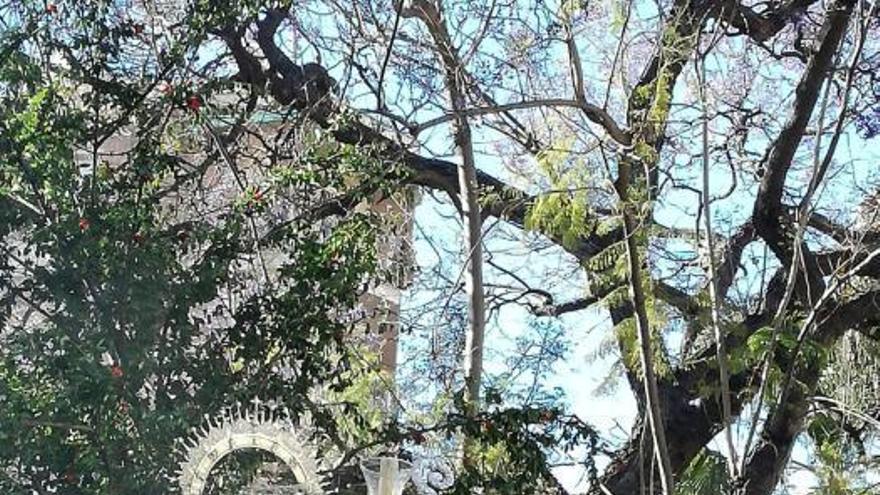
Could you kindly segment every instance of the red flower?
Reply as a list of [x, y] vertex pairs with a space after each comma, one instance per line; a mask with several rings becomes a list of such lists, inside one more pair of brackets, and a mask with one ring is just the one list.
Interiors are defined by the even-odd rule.
[[45, 12], [48, 14], [56, 14], [58, 11], [57, 5], [53, 3], [48, 3], [45, 8]]
[[426, 439], [426, 438], [423, 432], [416, 430], [412, 430], [411, 435], [412, 441], [418, 445], [425, 443]]
[[110, 373], [113, 378], [121, 378], [124, 374], [124, 373], [122, 369], [119, 365], [112, 365], [110, 369]]
[[71, 484], [75, 484], [78, 483], [78, 477], [75, 471], [71, 468], [66, 471], [64, 475], [64, 479], [67, 483]]
[[89, 219], [85, 218], [80, 218], [78, 225], [81, 232], [84, 232], [89, 229], [90, 225]]
[[484, 434], [490, 434], [494, 428], [494, 425], [488, 420], [485, 419], [481, 420], [480, 425], [481, 429]]
[[193, 95], [188, 98], [186, 102], [186, 106], [192, 111], [197, 112], [200, 110], [202, 104], [201, 100], [197, 95]]
[[165, 81], [161, 81], [157, 86], [157, 89], [162, 93], [167, 96], [169, 96], [173, 94], [174, 90], [173, 85]]

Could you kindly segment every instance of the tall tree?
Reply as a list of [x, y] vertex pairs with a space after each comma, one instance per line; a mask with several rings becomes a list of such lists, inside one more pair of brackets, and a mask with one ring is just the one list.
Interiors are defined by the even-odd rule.
[[458, 169], [458, 187], [461, 192], [459, 202], [464, 223], [465, 285], [468, 296], [468, 327], [464, 355], [464, 374], [467, 391], [467, 399], [474, 411], [478, 407], [482, 382], [485, 327], [486, 323], [483, 277], [482, 220], [479, 201], [479, 190], [472, 135], [466, 105], [467, 74], [459, 53], [453, 43], [440, 6], [423, 0], [402, 3], [401, 15], [405, 17], [415, 17], [423, 22], [430, 33], [446, 75], [445, 83], [453, 116], [453, 136], [460, 155], [461, 163]]
[[[235, 88], [246, 96], [239, 102], [248, 115], [264, 104], [320, 132], [330, 142], [389, 167], [400, 165], [399, 184], [445, 194], [465, 215], [470, 248], [486, 248], [482, 256], [469, 253], [475, 298], [477, 261], [484, 258], [487, 313], [517, 303], [539, 320], [599, 307], [615, 327], [608, 331], [622, 374], [637, 402], [639, 414], [628, 439], [617, 446], [604, 472], [591, 478], [591, 493], [630, 494], [648, 486], [686, 489], [718, 477], [718, 456], [706, 449], [725, 426], [746, 431], [729, 439], [742, 461], [722, 485], [744, 494], [770, 494], [779, 486], [799, 439], [808, 439], [827, 467], [854, 466], [877, 424], [878, 402], [853, 402], [836, 369], [846, 367], [865, 397], [877, 398], [877, 386], [865, 378], [877, 361], [877, 289], [876, 170], [868, 165], [878, 158], [868, 143], [880, 133], [880, 59], [876, 4], [860, 0], [741, 2], [734, 0], [637, 0], [601, 3], [528, 1], [356, 1], [194, 2], [174, 10], [164, 2], [144, 2], [143, 28], [132, 27], [117, 1], [92, 10], [74, 3], [9, 5], [4, 20], [4, 91], [15, 91], [8, 80], [40, 76], [12, 95], [3, 133], [19, 146], [4, 148], [16, 185], [3, 188], [12, 226], [51, 211], [61, 188], [34, 187], [33, 156], [53, 163], [60, 150], [33, 139], [33, 109], [46, 104], [39, 87], [69, 88], [69, 81], [83, 81], [105, 100], [86, 99], [74, 121], [102, 121], [85, 141], [109, 129], [162, 126], [145, 88], [169, 79], [181, 104], [193, 92], [212, 106], [214, 88]], [[528, 465], [537, 475], [517, 477], [517, 488], [492, 477], [493, 489], [521, 494], [524, 488], [558, 491], [550, 438], [532, 436], [555, 423], [580, 424], [573, 416], [527, 407], [497, 415], [494, 408], [455, 426], [506, 448], [510, 479]], [[355, 196], [381, 187], [366, 179], [320, 209], [340, 214]], [[146, 32], [139, 54], [150, 61], [140, 73], [126, 33]], [[566, 445], [594, 445], [595, 436], [571, 434]], [[460, 288], [453, 278], [436, 282], [454, 295]], [[71, 219], [82, 217], [80, 202], [70, 200]], [[218, 150], [237, 141], [229, 135], [214, 140]], [[436, 306], [447, 313], [452, 297], [443, 297]], [[51, 132], [61, 144], [81, 139]], [[570, 280], [583, 280], [584, 287], [572, 293]], [[828, 484], [845, 477], [823, 476]], [[90, 54], [84, 65], [76, 53]]]
[[[0, 435], [0, 489], [5, 493], [171, 493], [182, 456], [178, 442], [228, 407], [268, 398], [297, 415], [308, 412], [333, 435], [344, 436], [327, 410], [310, 402], [315, 390], [341, 391], [374, 361], [350, 343], [353, 329], [374, 318], [361, 303], [361, 296], [388, 276], [377, 260], [377, 237], [397, 221], [373, 212], [368, 206], [396, 185], [395, 164], [365, 156], [359, 148], [323, 138], [312, 125], [259, 103], [256, 91], [209, 74], [215, 69], [195, 61], [216, 13], [189, 7], [187, 24], [168, 27], [172, 19], [134, 4], [111, 2], [53, 4], [18, 2], [1, 6], [3, 29], [0, 50]], [[356, 424], [360, 415], [355, 407], [347, 419]]]

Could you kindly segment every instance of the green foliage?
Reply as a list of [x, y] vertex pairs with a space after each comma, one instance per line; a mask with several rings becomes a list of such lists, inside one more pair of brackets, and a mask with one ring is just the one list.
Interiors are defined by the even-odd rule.
[[621, 1], [613, 1], [611, 4], [611, 25], [614, 30], [619, 30], [623, 28], [625, 23], [626, 17], [627, 11], [626, 13], [627, 6], [625, 2]]
[[586, 199], [586, 194], [582, 192], [568, 193], [563, 192], [544, 195], [536, 199], [531, 208], [526, 221], [526, 227], [560, 237], [563, 244], [568, 247], [574, 246], [578, 240], [588, 233], [592, 225]]
[[654, 147], [644, 141], [639, 140], [635, 143], [633, 147], [634, 152], [642, 164], [656, 164], [658, 157], [658, 155]]
[[824, 394], [840, 402], [853, 411], [871, 416], [880, 398], [880, 382], [876, 379], [880, 374], [880, 345], [869, 337], [858, 332], [848, 331], [828, 352], [828, 365], [824, 368], [819, 385]]
[[611, 272], [617, 280], [625, 278], [628, 265], [626, 263], [626, 246], [624, 242], [617, 242], [604, 249], [603, 251], [592, 257], [587, 261], [585, 267], [592, 272], [600, 273], [605, 272]]
[[560, 238], [563, 246], [572, 247], [581, 238], [589, 233], [594, 227], [595, 223], [586, 190], [589, 183], [588, 171], [584, 164], [570, 153], [575, 140], [567, 138], [538, 153], [537, 157], [538, 165], [550, 184], [553, 191], [539, 196], [531, 206], [525, 222], [526, 228], [539, 231], [551, 236]]
[[[663, 344], [662, 331], [667, 321], [666, 310], [655, 297], [651, 297], [646, 300], [646, 310], [651, 327], [651, 345], [653, 352], [655, 374], [659, 377], [668, 376], [671, 370], [668, 354]], [[627, 369], [642, 374], [641, 361], [640, 362], [641, 350], [638, 340], [635, 317], [630, 317], [618, 324], [615, 328], [615, 334], [622, 360]], [[626, 289], [621, 287], [617, 292], [622, 295]]]
[[[573, 143], [571, 139], [563, 139], [557, 144], [538, 154], [538, 165], [555, 191], [537, 198], [529, 211], [526, 221], [526, 227], [560, 238], [564, 246], [573, 247], [577, 241], [595, 231], [600, 234], [604, 234], [619, 226], [619, 220], [615, 218], [598, 223], [594, 220], [586, 190], [589, 183], [585, 165], [572, 158], [571, 147]], [[592, 274], [592, 290], [607, 294], [602, 301], [608, 308], [616, 308], [628, 303], [629, 295], [626, 285], [628, 271], [625, 242], [616, 242], [588, 260], [584, 267]], [[669, 361], [663, 348], [660, 332], [665, 320], [665, 310], [658, 305], [650, 287], [646, 285], [645, 292], [649, 295], [647, 303], [649, 319], [652, 323], [653, 343], [657, 371], [662, 377], [669, 372]], [[628, 369], [640, 370], [639, 348], [633, 319], [628, 319], [617, 326], [615, 333], [622, 360]], [[647, 189], [633, 187], [630, 202], [640, 205], [647, 203]], [[638, 233], [640, 245], [647, 245], [647, 229], [640, 229]], [[650, 149], [651, 153], [654, 149], [646, 145], [636, 150]], [[648, 214], [646, 210], [639, 208], [640, 214]]]
[[[47, 14], [43, 1], [15, 5], [21, 24], [0, 35], [0, 196], [0, 436], [0, 490], [4, 493], [167, 494], [177, 465], [174, 442], [224, 406], [258, 397], [280, 398], [295, 413], [300, 413], [317, 383], [341, 391], [360, 378], [345, 340], [358, 320], [359, 297], [377, 276], [376, 232], [381, 220], [367, 208], [354, 208], [393, 188], [393, 165], [375, 160], [372, 150], [333, 145], [306, 129], [284, 141], [251, 149], [269, 164], [238, 154], [234, 137], [228, 148], [242, 164], [247, 187], [232, 194], [210, 195], [201, 189], [207, 177], [225, 177], [232, 191], [238, 188], [203, 124], [205, 118], [247, 122], [252, 113], [243, 106], [227, 116], [184, 106], [182, 99], [198, 91], [206, 102], [213, 90], [209, 81], [191, 81], [185, 61], [195, 55], [204, 32], [213, 23], [241, 14], [236, 9], [258, 8], [258, 2], [198, 2], [196, 14], [178, 28], [178, 42], [156, 60], [129, 31], [137, 21], [120, 14], [114, 2], [62, 3], [63, 16]], [[96, 143], [115, 143], [118, 136], [133, 136], [121, 144], [123, 152], [93, 154]], [[166, 80], [175, 86], [175, 94], [154, 96], [150, 91]], [[328, 430], [336, 429], [327, 411], [311, 411]], [[91, 172], [83, 173], [73, 150], [87, 154]], [[345, 207], [328, 210], [325, 203], [338, 195], [346, 198]], [[283, 157], [294, 140], [303, 152], [296, 160]], [[65, 64], [44, 65], [42, 56], [64, 58]], [[21, 42], [22, 34], [32, 35], [37, 45]], [[289, 208], [288, 198], [297, 199], [297, 209]]]
[[326, 396], [326, 402], [336, 405], [337, 413], [333, 417], [337, 438], [347, 445], [369, 445], [375, 443], [380, 437], [385, 421], [387, 403], [383, 400], [394, 391], [391, 377], [379, 370], [379, 355], [363, 345], [357, 345], [352, 348], [352, 354], [357, 356], [347, 374], [347, 386], [336, 391], [329, 391]]
[[[781, 362], [790, 362], [793, 358], [798, 345], [798, 335], [800, 331], [802, 315], [791, 314], [784, 320], [782, 328], [777, 333], [772, 327], [766, 326], [755, 331], [747, 338], [745, 347], [740, 349], [740, 353], [735, 360], [743, 364], [759, 362], [771, 345], [771, 341], [776, 333], [776, 354], [773, 363]], [[828, 357], [828, 349], [808, 337], [804, 342], [797, 354], [798, 362], [810, 362], [825, 363]], [[777, 366], [773, 366], [773, 372], [779, 371]], [[772, 378], [776, 374], [771, 374]]]
[[880, 368], [880, 346], [865, 335], [849, 330], [827, 352], [828, 365], [824, 366], [818, 387], [822, 396], [817, 402], [816, 413], [810, 416], [806, 431], [812, 443], [815, 471], [819, 481], [818, 492], [839, 495], [873, 493], [874, 483], [871, 475], [877, 470], [869, 453], [876, 438], [874, 420], [880, 388], [876, 379]]
[[727, 460], [719, 453], [705, 448], [696, 455], [682, 474], [676, 487], [677, 492], [690, 495], [722, 495], [731, 493], [731, 483], [727, 468]]
[[[814, 474], [818, 477], [818, 493], [830, 495], [852, 495], [869, 493], [874, 484], [866, 474], [871, 472], [870, 461], [866, 467], [860, 462], [864, 456], [864, 446], [860, 444], [861, 439], [846, 430], [840, 418], [830, 411], [822, 411], [812, 417], [806, 430], [813, 443], [813, 454], [815, 466]], [[845, 416], [842, 421], [848, 421]]]
[[[602, 446], [596, 431], [577, 417], [565, 415], [557, 408], [524, 407], [520, 408], [503, 408], [499, 407], [471, 418], [452, 415], [447, 424], [447, 431], [461, 433], [473, 440], [468, 458], [470, 462], [459, 472], [450, 493], [465, 495], [477, 491], [496, 494], [509, 494], [534, 493], [556, 490], [556, 481], [550, 470], [548, 452], [552, 448], [569, 454], [578, 447], [587, 449], [582, 462], [588, 476], [594, 480], [598, 477], [592, 458]], [[455, 400], [462, 407], [463, 395], [458, 393]]]

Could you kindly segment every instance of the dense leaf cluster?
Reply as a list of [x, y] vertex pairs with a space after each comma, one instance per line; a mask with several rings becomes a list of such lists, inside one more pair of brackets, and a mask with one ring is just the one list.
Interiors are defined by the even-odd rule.
[[[346, 336], [365, 315], [358, 311], [360, 298], [376, 275], [377, 216], [368, 210], [321, 209], [339, 195], [351, 206], [364, 202], [385, 179], [388, 166], [351, 147], [329, 145], [306, 129], [292, 129], [283, 116], [269, 124], [253, 121], [254, 107], [208, 103], [234, 89], [188, 73], [187, 64], [197, 56], [199, 34], [209, 29], [214, 6], [191, 19], [200, 26], [178, 26], [178, 44], [150, 56], [138, 12], [119, 2], [64, 3], [48, 9], [40, 2], [25, 2], [6, 13], [14, 20], [0, 36], [0, 367], [0, 490], [4, 493], [170, 493], [177, 464], [176, 441], [222, 407], [258, 397], [278, 398], [296, 414], [304, 409], [315, 386], [342, 388], [352, 379]], [[268, 129], [287, 139], [275, 143], [253, 138]], [[238, 147], [246, 138], [258, 145]], [[359, 189], [367, 177], [374, 187]]]

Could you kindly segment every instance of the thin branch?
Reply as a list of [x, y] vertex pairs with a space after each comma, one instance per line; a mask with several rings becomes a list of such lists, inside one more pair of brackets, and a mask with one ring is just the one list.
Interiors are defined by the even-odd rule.
[[721, 302], [719, 298], [719, 282], [716, 276], [715, 261], [715, 252], [710, 192], [710, 161], [708, 105], [706, 91], [705, 56], [697, 58], [697, 76], [699, 80], [699, 94], [702, 110], [702, 206], [704, 213], [708, 259], [709, 293], [710, 297], [712, 326], [716, 343], [716, 355], [719, 371], [719, 378], [721, 387], [722, 417], [725, 440], [728, 452], [728, 466], [731, 477], [736, 477], [738, 458], [732, 435], [732, 420], [728, 355], [726, 347], [726, 336], [722, 333], [721, 310]]
[[[597, 106], [583, 101], [561, 98], [550, 98], [510, 103], [494, 106], [463, 109], [461, 113], [470, 117], [497, 114], [515, 110], [550, 107], [566, 107], [579, 109], [583, 111], [587, 118], [603, 127], [616, 142], [623, 145], [628, 145], [632, 142], [630, 133], [621, 129], [614, 119], [604, 110]], [[429, 128], [455, 120], [455, 115], [451, 113], [427, 121], [417, 125], [411, 129], [412, 134], [417, 135]]]

